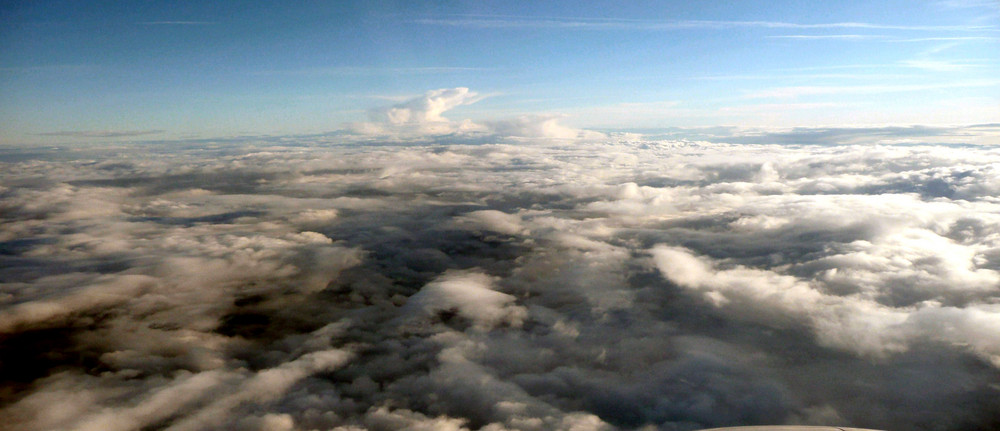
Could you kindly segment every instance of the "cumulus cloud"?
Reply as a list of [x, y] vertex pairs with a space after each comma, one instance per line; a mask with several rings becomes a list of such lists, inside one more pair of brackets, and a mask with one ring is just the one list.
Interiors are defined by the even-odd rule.
[[558, 120], [563, 116], [553, 115], [526, 115], [510, 119], [488, 122], [487, 124], [490, 130], [499, 135], [506, 136], [532, 138], [583, 139], [594, 139], [604, 137], [601, 133], [592, 131], [578, 130], [559, 124]]
[[421, 290], [409, 298], [404, 313], [418, 313], [428, 315], [440, 315], [440, 313], [454, 313], [473, 322], [478, 327], [487, 328], [503, 323], [520, 326], [527, 314], [524, 309], [513, 304], [515, 298], [510, 295], [494, 291], [491, 287], [492, 281], [487, 275], [473, 272], [465, 273], [452, 273], [445, 274], [424, 286]]
[[445, 112], [457, 107], [474, 103], [482, 99], [477, 93], [463, 87], [432, 90], [423, 95], [393, 106], [375, 109], [369, 112], [370, 122], [349, 125], [349, 129], [356, 133], [367, 135], [395, 135], [404, 137], [409, 136], [442, 135], [464, 132], [482, 131], [482, 127], [468, 120], [456, 122], [442, 116]]
[[485, 97], [464, 87], [432, 90], [420, 96], [395, 105], [374, 109], [369, 112], [370, 122], [348, 124], [348, 131], [363, 136], [390, 136], [396, 139], [426, 138], [430, 136], [453, 135], [465, 136], [470, 135], [482, 140], [483, 135], [496, 137], [568, 139], [596, 139], [605, 136], [598, 132], [574, 129], [558, 123], [562, 115], [525, 115], [510, 119], [491, 121], [478, 124], [468, 119], [456, 121], [443, 117], [444, 113], [457, 107], [474, 103]]
[[479, 100], [477, 93], [471, 91], [467, 88], [459, 87], [460, 88], [432, 90], [426, 93], [423, 97], [419, 97], [397, 105], [372, 111], [371, 116], [374, 121], [384, 121], [392, 125], [443, 122], [449, 121], [440, 115], [458, 106], [474, 103]]
[[653, 248], [651, 252], [658, 267], [666, 278], [684, 287], [699, 291], [708, 302], [717, 307], [724, 308], [732, 317], [781, 328], [796, 324], [814, 328], [821, 343], [854, 351], [862, 355], [884, 356], [888, 353], [905, 351], [907, 347], [899, 332], [902, 324], [906, 321], [908, 313], [856, 298], [825, 295], [819, 290], [798, 279], [771, 271], [738, 267], [725, 270], [717, 270], [711, 262], [693, 255], [686, 249], [661, 245]]
[[524, 223], [521, 217], [515, 214], [509, 214], [495, 210], [482, 210], [470, 212], [456, 218], [456, 223], [461, 226], [479, 230], [490, 231], [508, 235], [515, 235], [527, 233]]
[[996, 140], [995, 125], [944, 128], [818, 129], [752, 133], [722, 128], [692, 134], [598, 136], [564, 128], [550, 115], [464, 124], [446, 118], [448, 110], [479, 98], [468, 89], [440, 90], [375, 113], [377, 134], [185, 143], [97, 146], [85, 150], [10, 149], [0, 168], [0, 416], [10, 430], [168, 429], [301, 430], [681, 430], [770, 423], [828, 425], [907, 430], [992, 429], [997, 424], [1000, 353], [1000, 170], [1000, 150], [971, 143]]

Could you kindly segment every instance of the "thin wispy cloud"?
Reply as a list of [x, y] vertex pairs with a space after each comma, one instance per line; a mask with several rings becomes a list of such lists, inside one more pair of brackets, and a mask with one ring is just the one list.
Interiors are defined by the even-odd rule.
[[871, 64], [841, 64], [817, 66], [809, 66], [799, 67], [783, 68], [773, 69], [777, 71], [792, 72], [814, 71], [831, 70], [847, 70], [870, 69], [882, 69], [890, 66], [889, 65], [877, 63], [873, 63]]
[[867, 40], [877, 40], [885, 42], [903, 43], [904, 42], [989, 42], [1000, 41], [1000, 37], [980, 36], [933, 37], [911, 38], [900, 38], [887, 35], [845, 34], [796, 34], [792, 35], [777, 35], [767, 36], [768, 39], [786, 39], [809, 40], [854, 40], [858, 41]]
[[969, 22], [982, 23], [996, 23], [995, 19], [1000, 18], [1000, 3], [995, 0], [945, 0], [934, 3], [938, 8], [946, 10], [974, 12], [977, 16]]
[[794, 98], [804, 96], [849, 94], [872, 94], [922, 91], [938, 89], [983, 87], [994, 87], [1000, 85], [1000, 81], [992, 80], [974, 80], [962, 82], [948, 82], [936, 84], [908, 85], [872, 85], [850, 86], [800, 86], [778, 87], [747, 93], [742, 97], [747, 99], [768, 98]]
[[963, 9], [974, 8], [982, 8], [987, 9], [1000, 10], [1000, 5], [994, 0], [941, 0], [936, 2], [939, 7]]
[[[785, 68], [772, 69], [773, 74], [729, 75], [722, 75], [698, 77], [692, 79], [726, 80], [733, 79], [776, 79], [799, 78], [840, 78], [849, 79], [854, 78], [858, 79], [867, 78], [890, 78], [910, 75], [877, 73], [878, 72], [893, 69], [897, 70], [902, 65], [906, 66], [905, 62], [925, 60], [921, 58], [910, 60], [906, 60], [896, 63], [851, 64], [843, 65], [811, 66], [807, 67]], [[985, 67], [987, 62], [975, 59], [952, 60], [973, 67]], [[795, 72], [806, 72], [839, 71], [837, 70], [851, 71], [860, 71], [857, 73], [827, 73], [805, 74], [795, 74]], [[876, 73], [866, 74], [859, 72], [864, 70], [872, 71]]]
[[[368, 99], [392, 102], [395, 103], [406, 101], [423, 96], [422, 94], [414, 93], [406, 93], [402, 94], [375, 94], [353, 95], [345, 96], [354, 99]], [[487, 93], [479, 93], [479, 100], [503, 95], [505, 93], [499, 92], [491, 92]]]
[[791, 39], [814, 40], [830, 39], [833, 40], [861, 40], [880, 39], [885, 38], [885, 36], [877, 35], [844, 34], [832, 34], [830, 35], [786, 35], [768, 36], [768, 38], [775, 39]]
[[[696, 76], [689, 78], [693, 80], [721, 81], [758, 80], [774, 80], [807, 79], [811, 80], [818, 79], [840, 79], [859, 80], [882, 79], [893, 79], [911, 76], [904, 74], [868, 73], [825, 73], [803, 74], [782, 74], [778, 73], [770, 74], [731, 75]], [[892, 67], [891, 66], [872, 66], [872, 69], [883, 68]]]
[[767, 103], [740, 105], [726, 106], [721, 107], [717, 111], [724, 114], [749, 114], [770, 113], [788, 111], [810, 110], [819, 109], [842, 108], [850, 105], [842, 103], [821, 102], [819, 103]]
[[399, 75], [438, 74], [456, 73], [477, 72], [491, 70], [487, 68], [443, 66], [411, 67], [365, 67], [340, 66], [336, 67], [326, 67], [280, 70], [271, 70], [254, 72], [257, 75], [287, 75], [310, 76], [335, 76], [368, 75], [374, 74]]
[[941, 60], [915, 59], [913, 60], [906, 60], [899, 63], [903, 66], [932, 71], [956, 71], [979, 67], [983, 65], [974, 64], [967, 62], [961, 62]]
[[150, 130], [130, 131], [126, 130], [118, 131], [104, 130], [106, 131], [61, 131], [38, 133], [37, 136], [79, 137], [77, 138], [106, 138], [125, 137], [144, 136], [164, 133], [164, 130]]
[[941, 41], [956, 41], [960, 42], [965, 41], [991, 41], [993, 42], [1000, 41], [1000, 37], [980, 36], [958, 36], [954, 37], [931, 37], [917, 38], [893, 39], [887, 40], [891, 42], [918, 42]]
[[923, 31], [970, 31], [997, 30], [989, 26], [967, 25], [934, 26], [881, 24], [861, 22], [802, 23], [775, 21], [736, 21], [714, 20], [686, 20], [672, 21], [602, 18], [523, 17], [503, 16], [461, 16], [453, 18], [425, 18], [412, 21], [421, 24], [481, 28], [546, 28], [591, 30], [614, 29], [645, 30], [713, 29], [750, 28], [794, 29], [867, 29]]
[[207, 21], [148, 21], [146, 22], [142, 22], [139, 24], [148, 25], [196, 25], [209, 25], [216, 24], [215, 22]]
[[0, 72], [80, 72], [95, 71], [101, 68], [99, 66], [90, 64], [53, 64], [51, 65], [36, 65], [26, 66], [4, 67], [0, 67]]

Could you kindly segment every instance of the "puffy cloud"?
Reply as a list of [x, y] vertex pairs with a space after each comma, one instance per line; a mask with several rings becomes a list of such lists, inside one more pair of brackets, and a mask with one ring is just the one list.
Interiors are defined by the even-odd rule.
[[230, 411], [248, 402], [262, 403], [279, 398], [298, 381], [314, 373], [331, 370], [343, 365], [352, 357], [349, 353], [336, 349], [309, 353], [295, 360], [284, 363], [277, 367], [259, 372], [248, 378], [226, 395], [214, 400], [193, 414], [175, 422], [165, 429], [173, 431], [196, 430], [216, 427], [226, 422]]
[[478, 124], [470, 120], [454, 121], [443, 116], [444, 113], [457, 107], [474, 103], [484, 98], [465, 87], [456, 88], [432, 90], [423, 95], [392, 106], [374, 109], [369, 112], [370, 122], [349, 124], [347, 128], [350, 132], [364, 136], [375, 136], [392, 137], [396, 139], [425, 139], [432, 136], [451, 135], [471, 137], [481, 139], [483, 135], [503, 138], [552, 139], [598, 139], [606, 136], [598, 132], [574, 129], [558, 123], [562, 115], [525, 115], [509, 119], [490, 121]]
[[81, 274], [68, 274], [61, 276], [43, 277], [34, 283], [22, 285], [14, 285], [6, 292], [9, 296], [5, 302], [15, 302], [0, 315], [0, 332], [13, 332], [41, 325], [57, 325], [70, 315], [126, 302], [155, 288], [157, 279], [144, 275], [96, 276]]
[[692, 255], [688, 249], [660, 245], [651, 250], [656, 265], [666, 278], [684, 287], [698, 290], [713, 306], [722, 307], [733, 317], [781, 328], [796, 324], [814, 328], [821, 343], [852, 350], [864, 355], [882, 356], [889, 352], [904, 351], [907, 347], [896, 331], [906, 319], [908, 313], [850, 297], [824, 295], [821, 291], [798, 279], [771, 271], [738, 267], [719, 271], [711, 261]]
[[447, 111], [459, 106], [475, 103], [481, 99], [477, 93], [463, 87], [432, 90], [423, 95], [393, 106], [371, 110], [369, 114], [371, 123], [350, 124], [350, 130], [365, 135], [393, 135], [401, 137], [419, 137], [429, 135], [442, 135], [463, 132], [482, 131], [481, 127], [469, 121], [454, 122], [441, 115]]
[[559, 126], [554, 115], [466, 124], [446, 119], [447, 110], [477, 100], [469, 90], [441, 90], [378, 112], [381, 137], [327, 136], [94, 147], [69, 150], [11, 149], [0, 170], [0, 415], [13, 430], [92, 429], [377, 430], [381, 429], [586, 430], [639, 429], [683, 430], [762, 423], [845, 425], [887, 429], [991, 429], [996, 423], [1000, 342], [997, 284], [1000, 280], [1000, 185], [995, 147], [928, 144], [947, 134], [980, 142], [995, 138], [995, 127], [780, 131], [757, 133], [719, 128], [672, 140], [636, 135], [591, 136]]
[[383, 121], [393, 125], [444, 122], [449, 122], [441, 114], [458, 106], [474, 103], [479, 100], [478, 94], [463, 87], [457, 88], [433, 90], [428, 92], [424, 95], [394, 106], [373, 111], [371, 115], [373, 121]]
[[375, 408], [366, 415], [365, 423], [369, 430], [392, 430], [425, 431], [439, 430], [450, 431], [465, 431], [469, 430], [464, 425], [466, 421], [456, 418], [443, 417], [429, 418], [419, 413], [403, 409], [391, 411], [384, 406]]
[[598, 132], [574, 129], [557, 123], [561, 116], [551, 115], [526, 115], [510, 119], [488, 122], [489, 129], [500, 136], [535, 138], [578, 139], [597, 139], [605, 136]]
[[515, 299], [513, 296], [496, 291], [491, 288], [493, 282], [488, 275], [472, 272], [462, 273], [450, 272], [427, 284], [418, 292], [410, 297], [403, 312], [430, 315], [439, 315], [443, 313], [454, 313], [473, 322], [475, 326], [485, 329], [500, 324], [520, 326], [526, 316], [526, 310], [513, 304]]
[[456, 223], [461, 226], [466, 226], [472, 229], [478, 229], [495, 232], [507, 235], [517, 235], [527, 233], [526, 229], [522, 220], [518, 215], [510, 214], [495, 210], [482, 210], [467, 213], [457, 219]]

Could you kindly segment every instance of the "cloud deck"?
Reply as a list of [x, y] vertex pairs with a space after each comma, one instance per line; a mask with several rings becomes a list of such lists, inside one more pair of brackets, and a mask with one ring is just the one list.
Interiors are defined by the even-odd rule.
[[[5, 153], [0, 186], [2, 293], [0, 300], [0, 416], [12, 430], [240, 429], [259, 430], [461, 429], [512, 430], [688, 429], [754, 423], [802, 423], [892, 429], [986, 429], [1000, 425], [1000, 151], [992, 147], [923, 144], [909, 132], [909, 145], [836, 144], [835, 131], [811, 131], [824, 145], [764, 144], [766, 136], [718, 138], [716, 142], [647, 139], [625, 134], [595, 139], [513, 139], [492, 135], [457, 143], [388, 141], [389, 146], [320, 142], [234, 141], [192, 145], [150, 144], [141, 152], [117, 146], [72, 150]], [[452, 103], [401, 105], [382, 114], [413, 130], [474, 94], [456, 92]], [[531, 136], [579, 137], [561, 127]], [[497, 133], [530, 120], [486, 126]]]

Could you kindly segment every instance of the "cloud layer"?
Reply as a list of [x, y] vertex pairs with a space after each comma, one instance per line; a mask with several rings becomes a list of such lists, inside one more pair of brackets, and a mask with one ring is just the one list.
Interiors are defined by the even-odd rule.
[[479, 97], [465, 89], [443, 90], [373, 113], [381, 134], [256, 141], [24, 150], [5, 152], [0, 175], [0, 419], [12, 430], [236, 429], [241, 430], [689, 430], [717, 426], [776, 423], [837, 425], [900, 430], [994, 429], [1000, 422], [1000, 151], [991, 146], [930, 144], [918, 131], [987, 140], [983, 127], [963, 129], [804, 130], [748, 136], [712, 135], [712, 142], [619, 135], [602, 138], [559, 126], [553, 117], [526, 117], [475, 124], [450, 121], [441, 114]]

